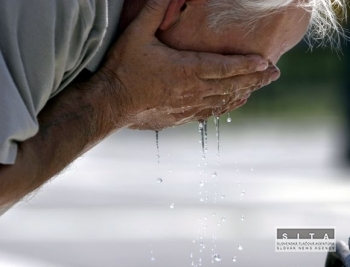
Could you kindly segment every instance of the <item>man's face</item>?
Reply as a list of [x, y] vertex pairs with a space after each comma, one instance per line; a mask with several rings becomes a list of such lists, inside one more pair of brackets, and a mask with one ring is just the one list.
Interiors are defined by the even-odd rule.
[[209, 52], [214, 52], [224, 54], [257, 54], [262, 56], [275, 65], [282, 55], [298, 43], [304, 36], [309, 24], [310, 16], [304, 9], [295, 7], [289, 7], [282, 12], [267, 16], [251, 28], [247, 29], [239, 25], [230, 25], [221, 33], [214, 31], [208, 27], [206, 19], [208, 12], [205, 5], [205, 1], [198, 0], [186, 1], [186, 9], [182, 11], [169, 13], [165, 16], [174, 16], [167, 19], [173, 22], [158, 32], [159, 39], [168, 45], [176, 49]]

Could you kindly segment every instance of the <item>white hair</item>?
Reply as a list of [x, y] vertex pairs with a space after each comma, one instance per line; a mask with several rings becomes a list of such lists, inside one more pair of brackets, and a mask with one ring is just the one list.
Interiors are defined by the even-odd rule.
[[310, 12], [311, 16], [310, 24], [305, 39], [312, 48], [315, 43], [321, 46], [329, 44], [333, 47], [340, 48], [342, 38], [347, 38], [344, 30], [339, 21], [346, 19], [347, 11], [346, 0], [208, 0], [209, 15], [208, 20], [209, 27], [218, 30], [222, 30], [231, 23], [238, 23], [244, 27], [251, 28], [263, 18], [280, 11], [289, 6], [294, 5], [301, 7]]

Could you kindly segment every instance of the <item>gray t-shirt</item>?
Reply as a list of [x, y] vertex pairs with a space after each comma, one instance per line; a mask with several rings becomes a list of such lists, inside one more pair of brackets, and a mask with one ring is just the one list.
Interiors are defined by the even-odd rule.
[[124, 0], [0, 0], [0, 164], [13, 164], [16, 158], [17, 148], [17, 143], [25, 140], [35, 135], [38, 130], [37, 116], [50, 98], [58, 93], [68, 85], [85, 67], [94, 72], [98, 67], [116, 31]]

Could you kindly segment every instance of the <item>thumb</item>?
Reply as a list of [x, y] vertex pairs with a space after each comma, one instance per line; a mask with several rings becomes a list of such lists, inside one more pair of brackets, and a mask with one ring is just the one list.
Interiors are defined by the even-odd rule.
[[142, 28], [143, 33], [144, 32], [146, 36], [149, 35], [154, 36], [159, 27], [163, 20], [170, 2], [172, 1], [170, 0], [148, 0], [143, 8], [137, 17], [132, 23], [132, 27], [141, 28]]

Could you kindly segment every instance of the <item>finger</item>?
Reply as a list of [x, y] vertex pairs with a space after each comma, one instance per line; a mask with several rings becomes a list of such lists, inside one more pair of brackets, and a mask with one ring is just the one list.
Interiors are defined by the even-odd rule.
[[277, 80], [280, 76], [280, 72], [277, 67], [271, 66], [265, 71], [261, 72], [257, 72], [246, 75], [242, 75], [234, 77], [224, 79], [208, 80], [204, 81], [206, 84], [206, 86], [202, 86], [202, 96], [206, 97], [216, 95], [229, 95], [234, 94], [241, 90], [246, 89], [252, 88], [256, 90], [271, 83], [273, 81]]
[[163, 20], [170, 2], [172, 0], [148, 0], [138, 16], [129, 26], [137, 29], [141, 28], [143, 33], [147, 36], [154, 37], [156, 32]]
[[220, 55], [209, 53], [202, 53], [198, 52], [200, 53], [196, 53], [197, 60], [193, 62], [195, 62], [195, 71], [198, 77], [202, 79], [220, 79], [227, 78], [235, 76], [253, 73], [259, 71], [263, 71], [267, 69], [269, 65], [268, 61], [257, 55]]

